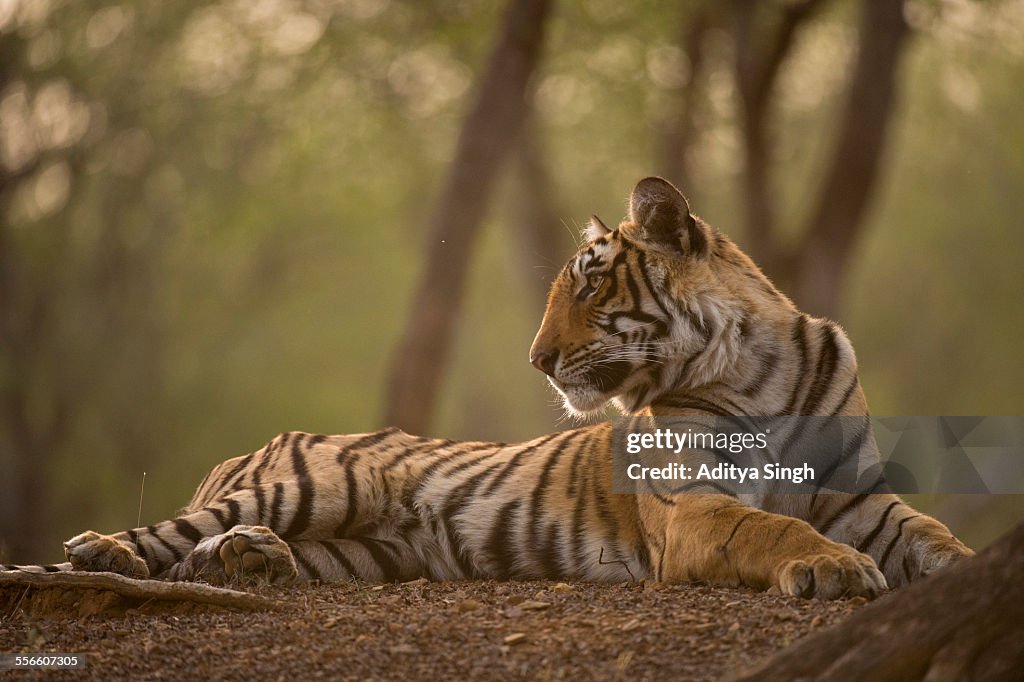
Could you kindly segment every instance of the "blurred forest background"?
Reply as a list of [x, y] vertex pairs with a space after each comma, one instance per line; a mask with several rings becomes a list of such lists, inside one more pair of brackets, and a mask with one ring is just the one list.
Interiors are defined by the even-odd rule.
[[[143, 524], [173, 515], [212, 464], [259, 447], [281, 430], [363, 433], [390, 421], [434, 436], [513, 440], [567, 427], [542, 376], [526, 362], [549, 280], [574, 250], [574, 237], [591, 212], [617, 222], [636, 179], [660, 172], [680, 185], [698, 213], [741, 243], [810, 312], [829, 314], [849, 329], [874, 415], [1014, 415], [1024, 403], [1024, 230], [1024, 0], [559, 1], [195, 0], [0, 0], [0, 560], [58, 560], [61, 540], [88, 527], [110, 532], [135, 525], [144, 470]], [[917, 499], [978, 548], [1024, 516], [1024, 505], [1016, 495]]]

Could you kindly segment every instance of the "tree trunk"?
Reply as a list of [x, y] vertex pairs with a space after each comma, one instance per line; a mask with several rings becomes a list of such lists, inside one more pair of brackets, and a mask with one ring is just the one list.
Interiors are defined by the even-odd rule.
[[799, 255], [793, 296], [802, 309], [812, 314], [835, 317], [838, 311], [840, 291], [849, 258], [864, 222], [865, 213], [876, 186], [886, 142], [886, 133], [895, 104], [897, 87], [896, 78], [900, 56], [909, 34], [909, 28], [904, 17], [904, 0], [865, 0], [857, 60], [849, 88], [847, 105], [837, 137], [835, 151], [804, 234], [806, 238]]
[[1024, 661], [1024, 523], [978, 555], [885, 597], [859, 611], [836, 627], [808, 636], [751, 671], [740, 674], [736, 680], [906, 680], [1019, 679]]
[[[514, 168], [511, 206], [509, 213], [520, 249], [523, 263], [521, 267], [527, 288], [536, 303], [538, 326], [540, 321], [540, 313], [544, 310], [552, 281], [561, 268], [564, 261], [575, 248], [575, 227], [563, 222], [565, 214], [556, 201], [557, 188], [548, 169], [537, 123], [529, 119], [524, 126]], [[533, 112], [530, 119], [537, 115]]]
[[454, 157], [439, 200], [429, 222], [427, 264], [416, 292], [406, 329], [393, 359], [383, 421], [420, 434], [428, 429], [453, 340], [471, 251], [500, 169], [516, 141], [527, 111], [526, 88], [540, 58], [544, 26], [551, 6], [550, 0], [512, 0], [508, 5], [498, 43], [477, 87], [477, 98], [463, 124]]
[[691, 158], [692, 148], [699, 135], [697, 124], [698, 110], [705, 90], [705, 43], [707, 34], [712, 25], [712, 18], [715, 8], [712, 3], [704, 3], [695, 11], [685, 11], [679, 35], [679, 46], [687, 58], [690, 76], [679, 92], [678, 109], [663, 128], [660, 170], [661, 175], [675, 184], [692, 200], [694, 191]]

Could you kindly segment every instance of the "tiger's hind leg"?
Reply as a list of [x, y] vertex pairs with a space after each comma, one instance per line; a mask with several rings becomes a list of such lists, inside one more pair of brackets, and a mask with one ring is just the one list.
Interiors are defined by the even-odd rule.
[[238, 525], [224, 533], [203, 539], [184, 559], [171, 567], [163, 577], [173, 580], [199, 580], [217, 585], [249, 579], [275, 584], [288, 584], [294, 581], [298, 573], [293, 555], [289, 546], [267, 527]]
[[412, 546], [401, 539], [355, 538], [284, 542], [267, 527], [236, 526], [228, 532], [202, 540], [186, 558], [174, 566], [163, 577], [174, 580], [200, 580], [217, 585], [248, 580], [282, 585], [297, 582], [337, 582], [359, 578], [368, 582], [387, 582], [417, 578], [425, 574], [425, 568]]
[[139, 555], [136, 549], [127, 542], [113, 536], [103, 535], [90, 530], [72, 538], [63, 544], [65, 553], [72, 571], [111, 572], [131, 577], [148, 578], [150, 574], [147, 564]]

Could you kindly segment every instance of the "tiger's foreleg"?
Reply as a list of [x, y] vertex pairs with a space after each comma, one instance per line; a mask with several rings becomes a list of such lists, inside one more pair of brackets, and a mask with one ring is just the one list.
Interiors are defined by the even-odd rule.
[[725, 495], [707, 494], [689, 494], [660, 499], [647, 496], [643, 503], [642, 516], [651, 544], [652, 566], [656, 579], [668, 582], [702, 581], [718, 585], [744, 585], [760, 589], [775, 588], [788, 595], [826, 599], [857, 596], [873, 597], [886, 588], [886, 581], [871, 558], [850, 547], [825, 538], [804, 521], [755, 509]]
[[818, 496], [810, 510], [811, 522], [824, 535], [838, 542], [848, 544], [872, 557], [883, 572], [890, 586], [896, 587], [904, 585], [975, 553], [958, 540], [945, 525], [928, 515], [917, 511], [893, 494], [829, 494]]

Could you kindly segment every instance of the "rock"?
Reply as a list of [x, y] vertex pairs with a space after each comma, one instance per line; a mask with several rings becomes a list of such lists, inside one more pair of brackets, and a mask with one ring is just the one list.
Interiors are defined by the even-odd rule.
[[566, 593], [571, 592], [575, 589], [570, 585], [564, 582], [560, 582], [555, 585], [551, 588], [551, 591], [557, 593]]
[[540, 601], [528, 600], [520, 603], [518, 607], [524, 611], [533, 611], [544, 610], [550, 607], [551, 603]]

